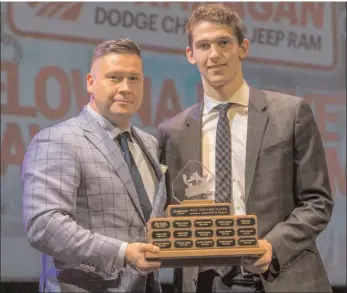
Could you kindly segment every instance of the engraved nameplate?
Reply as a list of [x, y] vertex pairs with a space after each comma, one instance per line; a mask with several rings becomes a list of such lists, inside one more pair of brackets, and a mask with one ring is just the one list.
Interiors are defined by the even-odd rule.
[[170, 216], [173, 217], [181, 217], [212, 216], [225, 216], [230, 214], [230, 206], [222, 205], [215, 204], [215, 205], [202, 206], [192, 207], [194, 206], [186, 207], [172, 207], [170, 210]]
[[256, 232], [255, 228], [239, 228], [237, 231], [237, 235], [240, 236], [253, 236], [257, 233]]
[[211, 239], [206, 239], [202, 240], [197, 240], [195, 244], [195, 246], [199, 248], [206, 247], [213, 247], [214, 245], [214, 241]]
[[171, 238], [170, 237], [170, 232], [168, 231], [154, 231], [152, 234], [152, 238], [155, 239]]
[[194, 222], [194, 226], [198, 228], [207, 227], [211, 227], [213, 225], [213, 221], [211, 220], [206, 219], [202, 219], [200, 220], [195, 220]]
[[188, 238], [192, 236], [192, 231], [188, 230], [177, 230], [173, 232], [173, 237], [176, 238]]
[[244, 218], [242, 217], [241, 219], [241, 217], [237, 219], [237, 224], [238, 226], [255, 225], [255, 219], [253, 218]]
[[251, 246], [256, 244], [257, 243], [256, 238], [240, 238], [238, 241], [238, 245], [243, 246]]
[[217, 246], [220, 247], [231, 247], [235, 246], [235, 239], [231, 239], [233, 238], [229, 239], [218, 239], [217, 242]]
[[151, 225], [152, 229], [165, 229], [170, 228], [170, 222], [168, 221], [153, 221]]
[[234, 224], [234, 220], [232, 219], [219, 219], [221, 220], [216, 220], [216, 226], [219, 227], [232, 227]]
[[169, 241], [155, 241], [154, 240], [153, 245], [159, 246], [158, 247], [161, 249], [167, 249], [171, 248], [171, 242]]
[[234, 236], [234, 229], [217, 229], [216, 231], [216, 235], [222, 237], [229, 237]]
[[192, 226], [191, 221], [187, 220], [175, 220], [177, 221], [173, 221], [173, 227], [176, 228], [190, 228]]
[[195, 233], [195, 237], [199, 238], [208, 237], [212, 237], [213, 235], [213, 230], [196, 230]]
[[178, 240], [174, 241], [174, 247], [177, 248], [189, 248], [193, 247], [193, 242], [190, 240]]

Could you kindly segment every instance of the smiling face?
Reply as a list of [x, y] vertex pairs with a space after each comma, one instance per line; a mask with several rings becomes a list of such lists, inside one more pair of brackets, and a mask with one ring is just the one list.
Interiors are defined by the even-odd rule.
[[192, 42], [191, 47], [187, 47], [186, 54], [189, 62], [193, 64], [197, 64], [199, 70], [201, 74], [205, 92], [207, 93], [212, 89], [216, 90], [227, 87], [233, 87], [237, 84], [241, 85], [243, 80], [241, 62], [246, 56], [248, 52], [248, 40], [244, 39], [240, 45], [233, 31], [232, 27], [223, 24], [208, 22], [202, 22], [196, 24], [191, 30]]
[[121, 128], [125, 128], [129, 123], [131, 116], [139, 110], [141, 106], [143, 98], [143, 66], [141, 57], [135, 54], [129, 54], [109, 53], [96, 59], [93, 63], [91, 71], [87, 76], [87, 89], [92, 98], [90, 102], [91, 107], [97, 112], [116, 125]]

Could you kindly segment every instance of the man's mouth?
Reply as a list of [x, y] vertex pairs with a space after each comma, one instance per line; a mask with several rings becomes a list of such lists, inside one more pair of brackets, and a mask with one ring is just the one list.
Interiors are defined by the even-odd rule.
[[226, 66], [226, 64], [214, 64], [216, 65], [212, 65], [208, 66], [208, 69], [215, 69], [222, 68]]
[[126, 99], [121, 99], [117, 98], [119, 99], [115, 99], [115, 102], [122, 103], [127, 103], [132, 104], [133, 102]]

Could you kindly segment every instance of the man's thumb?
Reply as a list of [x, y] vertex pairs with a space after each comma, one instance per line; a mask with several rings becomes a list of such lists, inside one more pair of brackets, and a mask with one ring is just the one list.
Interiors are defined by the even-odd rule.
[[159, 252], [160, 250], [160, 248], [159, 247], [152, 244], [144, 244], [143, 246], [143, 250], [147, 252]]

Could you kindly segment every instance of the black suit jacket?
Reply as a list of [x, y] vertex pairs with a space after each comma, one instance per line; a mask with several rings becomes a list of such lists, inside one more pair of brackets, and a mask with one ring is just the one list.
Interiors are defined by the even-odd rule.
[[[330, 292], [331, 288], [320, 256], [315, 243], [316, 236], [325, 228], [331, 217], [333, 204], [324, 150], [319, 131], [309, 104], [300, 98], [270, 91], [261, 91], [250, 87], [246, 156], [245, 193], [247, 214], [255, 214], [258, 218], [258, 229], [259, 237], [267, 240], [271, 243], [279, 265], [279, 275], [274, 277], [270, 274], [265, 274], [262, 279], [266, 292], [298, 292], [311, 291]], [[172, 199], [170, 188], [172, 181], [189, 160], [202, 161], [201, 137], [202, 104], [196, 104], [159, 126], [158, 138], [162, 163], [168, 166], [167, 179], [168, 197]], [[183, 289], [194, 293], [197, 269], [185, 268], [183, 272]]]

